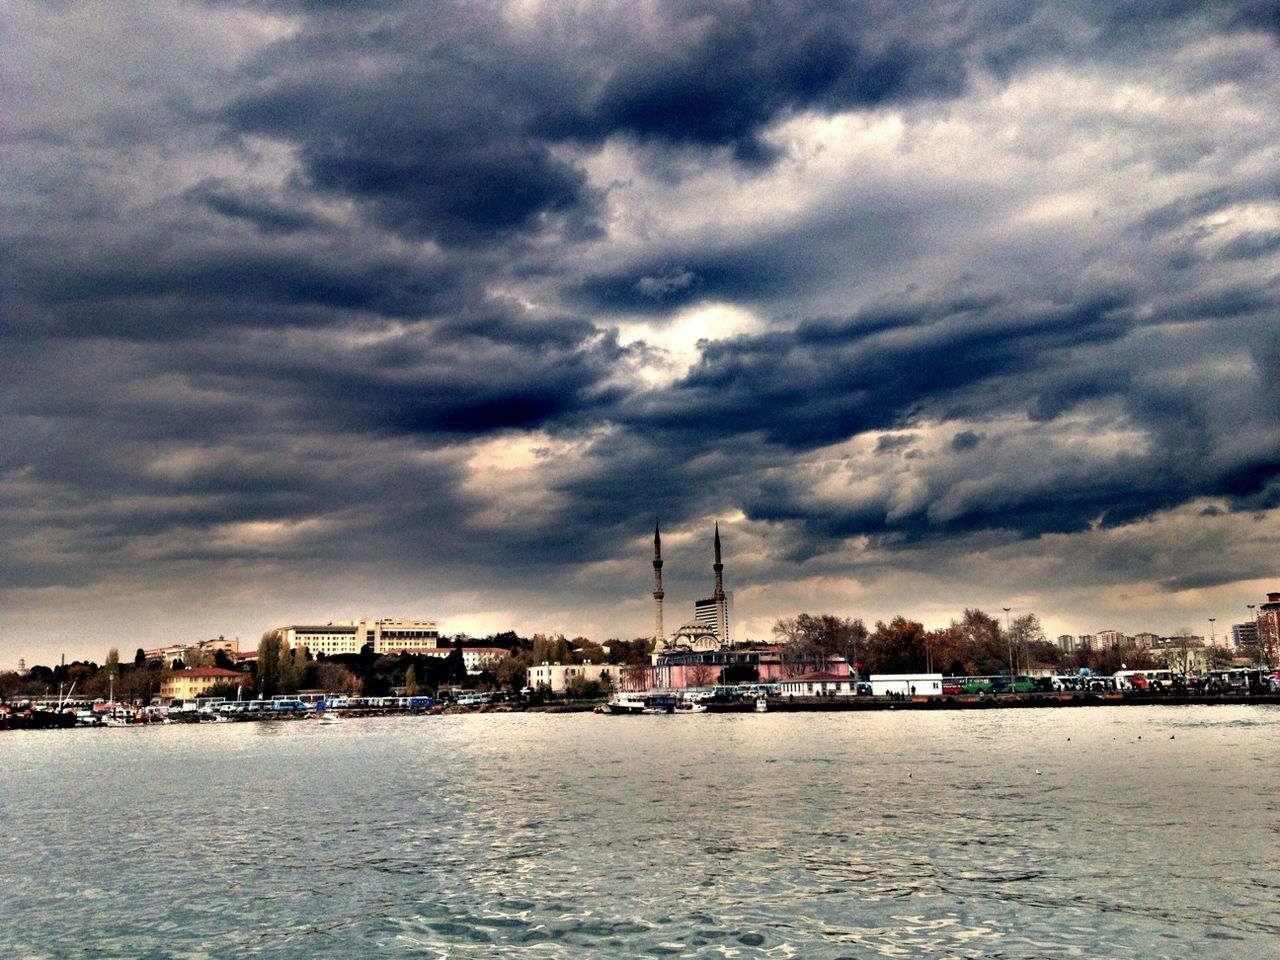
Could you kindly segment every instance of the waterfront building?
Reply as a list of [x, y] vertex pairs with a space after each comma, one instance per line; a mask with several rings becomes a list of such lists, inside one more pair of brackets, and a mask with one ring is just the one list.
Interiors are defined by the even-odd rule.
[[252, 678], [246, 674], [235, 671], [218, 668], [190, 668], [182, 670], [175, 670], [161, 682], [160, 696], [161, 700], [187, 700], [202, 696], [216, 686], [223, 684], [233, 684], [242, 685], [247, 688], [252, 688]]
[[825, 672], [840, 676], [853, 676], [845, 658], [837, 656], [796, 659], [784, 646], [776, 644], [751, 644], [700, 651], [685, 649], [673, 650], [653, 658], [653, 664], [627, 672], [620, 685], [626, 690], [665, 689], [698, 689], [725, 682], [724, 673], [728, 668], [740, 676], [753, 673], [759, 682], [780, 682], [806, 673]]
[[856, 680], [853, 676], [837, 674], [824, 671], [818, 671], [790, 678], [780, 683], [781, 695], [785, 697], [810, 696], [852, 696], [856, 694]]
[[528, 685], [534, 689], [542, 689], [555, 694], [564, 694], [568, 689], [571, 682], [578, 679], [601, 682], [615, 688], [621, 687], [621, 676], [625, 666], [616, 664], [567, 664], [543, 662], [528, 669]]
[[906, 696], [941, 696], [943, 675], [939, 673], [887, 675], [875, 674], [869, 676], [873, 694], [879, 696], [898, 694]]

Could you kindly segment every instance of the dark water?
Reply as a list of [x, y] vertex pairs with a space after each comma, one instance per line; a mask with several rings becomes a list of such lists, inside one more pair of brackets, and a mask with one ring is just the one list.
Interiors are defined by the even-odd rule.
[[1270, 957], [1280, 954], [1280, 711], [1272, 707], [1142, 707], [998, 712], [637, 717], [490, 715], [350, 721], [336, 728], [298, 723], [0, 734], [0, 956], [49, 958], [506, 957]]

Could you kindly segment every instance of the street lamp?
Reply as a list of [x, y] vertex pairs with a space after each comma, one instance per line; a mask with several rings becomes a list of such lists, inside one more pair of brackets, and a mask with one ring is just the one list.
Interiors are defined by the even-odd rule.
[[1214, 629], [1214, 624], [1217, 619], [1213, 617], [1209, 617], [1208, 622], [1210, 623], [1211, 631], [1211, 646], [1216, 646], [1216, 635]]

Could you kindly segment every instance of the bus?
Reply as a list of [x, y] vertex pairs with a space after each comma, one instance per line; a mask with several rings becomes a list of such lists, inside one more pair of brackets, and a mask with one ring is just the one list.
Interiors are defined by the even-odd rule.
[[1170, 689], [1173, 685], [1173, 675], [1171, 670], [1152, 668], [1140, 670], [1124, 670], [1118, 671], [1112, 675], [1116, 689], [1121, 691], [1132, 690], [1144, 691]]

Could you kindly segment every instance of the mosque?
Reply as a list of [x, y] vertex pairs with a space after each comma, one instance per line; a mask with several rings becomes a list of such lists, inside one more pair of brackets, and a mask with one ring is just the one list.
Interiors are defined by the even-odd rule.
[[[696, 601], [694, 620], [682, 625], [668, 637], [664, 628], [661, 542], [659, 525], [655, 524], [653, 554], [655, 618], [654, 643], [649, 664], [643, 670], [623, 672], [622, 689], [635, 690], [706, 688], [718, 682], [738, 682], [744, 677], [762, 682], [779, 682], [813, 670], [825, 671], [823, 675], [849, 676], [849, 668], [844, 658], [834, 656], [818, 661], [790, 656], [779, 643], [734, 642], [730, 630], [730, 597], [724, 590], [721, 545], [717, 523], [714, 535], [714, 590], [711, 598]], [[738, 681], [725, 679], [732, 674]]]
[[653, 655], [655, 664], [658, 657], [684, 653], [705, 653], [719, 650], [732, 645], [729, 624], [729, 602], [723, 587], [723, 564], [721, 556], [721, 545], [717, 522], [714, 535], [714, 560], [713, 567], [715, 583], [713, 597], [696, 601], [694, 620], [679, 627], [669, 638], [665, 635], [663, 619], [663, 600], [661, 543], [659, 525], [655, 523], [653, 564], [654, 572], [655, 627]]

